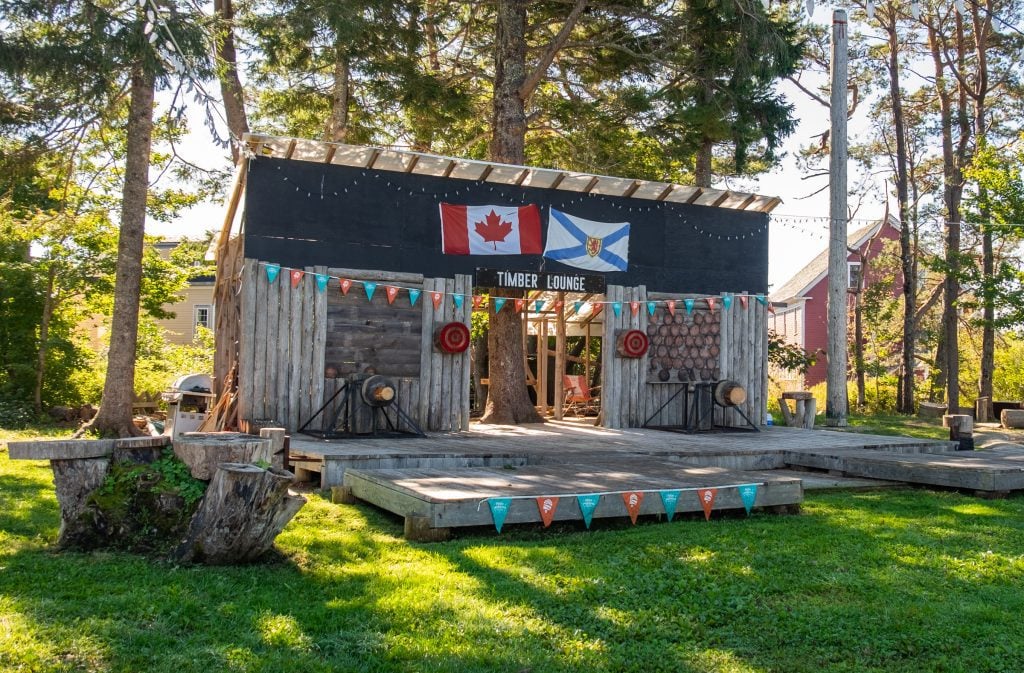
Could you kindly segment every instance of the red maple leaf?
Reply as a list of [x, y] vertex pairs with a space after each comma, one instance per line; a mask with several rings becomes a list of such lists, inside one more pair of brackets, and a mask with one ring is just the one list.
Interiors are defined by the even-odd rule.
[[489, 214], [485, 217], [486, 222], [476, 222], [474, 226], [477, 233], [483, 238], [485, 242], [492, 242], [496, 251], [497, 249], [496, 242], [504, 242], [506, 238], [512, 231], [512, 226], [511, 222], [502, 221], [502, 216], [495, 213], [492, 208]]

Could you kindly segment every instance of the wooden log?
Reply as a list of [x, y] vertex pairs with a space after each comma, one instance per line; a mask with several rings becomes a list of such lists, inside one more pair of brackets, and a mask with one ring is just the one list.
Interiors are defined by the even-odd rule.
[[238, 463], [265, 462], [269, 464], [272, 457], [270, 439], [239, 433], [224, 432], [226, 433], [186, 433], [173, 442], [175, 455], [189, 466], [192, 477], [203, 480], [209, 480], [213, 477], [218, 465], [225, 462]]
[[286, 428], [260, 428], [260, 437], [266, 439], [270, 439], [270, 447], [269, 451], [271, 455], [270, 463], [274, 467], [280, 469], [287, 469], [285, 465], [285, 452]]
[[1001, 425], [1005, 428], [1024, 428], [1024, 410], [1003, 409], [1000, 414], [1000, 419]]
[[[268, 350], [273, 348], [268, 330], [268, 318], [269, 293], [275, 289], [269, 283], [264, 269], [260, 268], [253, 279], [256, 287], [255, 293], [253, 346], [254, 350], [254, 366], [252, 371], [253, 381], [253, 399], [251, 420], [268, 418], [267, 413], [268, 392], [266, 388], [269, 370], [266, 366]], [[287, 283], [286, 279], [279, 276], [275, 283]]]
[[[327, 287], [322, 293], [317, 289], [313, 289], [314, 322], [312, 329], [313, 346], [310, 367], [310, 379], [312, 386], [310, 393], [311, 400], [310, 405], [309, 416], [323, 405], [325, 397], [325, 381], [322, 374], [325, 370], [326, 366], [327, 316]], [[328, 269], [324, 266], [314, 267], [314, 272], [326, 275]]]
[[974, 450], [973, 427], [973, 418], [965, 414], [943, 415], [943, 426], [949, 428], [950, 434], [950, 440], [959, 442], [958, 450]]
[[254, 340], [255, 336], [256, 292], [257, 274], [264, 272], [255, 260], [247, 259], [244, 263], [241, 285], [239, 344], [239, 367], [238, 406], [239, 420], [247, 422], [255, 418], [253, 393], [256, 365], [254, 356], [255, 350]]
[[182, 562], [201, 562], [213, 565], [237, 564], [256, 560], [272, 548], [274, 539], [306, 501], [304, 497], [289, 494], [288, 488], [295, 478], [290, 472], [275, 469], [265, 470], [254, 465], [228, 462], [218, 466], [201, 504], [191, 522], [185, 539], [172, 554], [173, 559]]

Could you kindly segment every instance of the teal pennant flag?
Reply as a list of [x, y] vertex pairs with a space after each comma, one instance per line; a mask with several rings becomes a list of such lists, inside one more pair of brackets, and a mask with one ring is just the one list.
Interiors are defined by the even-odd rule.
[[544, 300], [536, 300], [535, 303], [535, 311], [536, 313], [540, 313], [544, 305]]
[[327, 275], [319, 273], [315, 275], [316, 281], [316, 286], [319, 292], [324, 292], [327, 287], [329, 279]]
[[578, 300], [574, 302], [574, 313], [579, 314], [583, 304], [583, 302]]
[[616, 317], [620, 317], [622, 309], [622, 302], [613, 302], [612, 305], [613, 311]]
[[684, 299], [684, 303], [687, 315], [689, 315], [692, 313], [694, 305], [694, 299]]
[[739, 493], [747, 513], [749, 515], [756, 500], [757, 488], [757, 484], [746, 484], [738, 487]]
[[506, 298], [496, 297], [493, 300], [495, 313], [499, 313], [502, 309], [506, 302]]
[[269, 283], [274, 283], [278, 276], [281, 268], [279, 264], [266, 264], [265, 268], [267, 279]]
[[498, 533], [500, 533], [505, 520], [509, 511], [511, 503], [511, 498], [489, 498], [488, 503], [492, 515], [493, 521]]
[[722, 300], [723, 310], [727, 310], [731, 307], [733, 296], [728, 294], [727, 294], [722, 296]]
[[654, 316], [656, 309], [656, 302], [652, 301], [648, 301], [647, 304], [647, 309], [650, 316]]
[[463, 305], [464, 297], [462, 294], [453, 294], [452, 297], [454, 305], [457, 309], [461, 309]]
[[681, 490], [663, 490], [659, 492], [668, 521], [672, 520], [676, 511], [677, 505], [681, 494]]
[[577, 495], [577, 501], [587, 529], [589, 529], [592, 521], [593, 514], [600, 500], [600, 495], [596, 494]]
[[763, 305], [767, 305], [767, 297], [762, 294], [758, 294], [756, 298], [758, 302], [762, 304]]
[[421, 290], [415, 289], [409, 289], [409, 294], [410, 306], [415, 306], [416, 303], [421, 294]]
[[367, 297], [368, 301], [372, 301], [373, 296], [377, 286], [377, 283], [364, 281], [363, 284], [365, 293]]

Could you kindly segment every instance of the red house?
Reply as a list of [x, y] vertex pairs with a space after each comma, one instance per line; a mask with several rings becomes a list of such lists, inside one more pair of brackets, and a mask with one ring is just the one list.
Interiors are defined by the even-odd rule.
[[[817, 362], [808, 371], [802, 383], [808, 388], [826, 380], [826, 357], [828, 334], [827, 316], [828, 288], [827, 268], [828, 264], [828, 247], [778, 289], [769, 297], [777, 306], [774, 316], [769, 316], [768, 327], [790, 343], [797, 345], [809, 352], [818, 352]], [[870, 259], [881, 251], [886, 241], [899, 239], [900, 223], [895, 217], [889, 217], [848, 233], [847, 282], [850, 291], [856, 290], [859, 283], [862, 259]], [[783, 387], [801, 383], [790, 378]], [[772, 373], [775, 378], [787, 379], [786, 374]], [[852, 311], [852, 300], [849, 304]]]

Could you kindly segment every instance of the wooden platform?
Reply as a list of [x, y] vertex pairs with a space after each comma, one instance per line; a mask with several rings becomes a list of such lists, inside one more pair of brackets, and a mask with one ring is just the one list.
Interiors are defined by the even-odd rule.
[[675, 513], [702, 512], [702, 506], [695, 489], [718, 488], [713, 510], [742, 510], [744, 506], [737, 488], [741, 484], [758, 483], [755, 507], [794, 507], [803, 501], [803, 490], [800, 478], [763, 472], [741, 472], [714, 467], [686, 467], [670, 461], [644, 458], [626, 462], [621, 460], [585, 465], [576, 464], [533, 466], [511, 469], [475, 468], [454, 469], [349, 470], [345, 479], [346, 490], [353, 496], [406, 518], [406, 535], [416, 539], [439, 539], [445, 537], [451, 527], [490, 526], [494, 524], [487, 500], [491, 497], [512, 497], [505, 524], [542, 523], [536, 500], [540, 496], [560, 497], [553, 521], [582, 521], [582, 514], [575, 496], [593, 493], [605, 493], [593, 513], [594, 519], [629, 517], [620, 491], [645, 491], [640, 507], [640, 516], [666, 514], [658, 490], [683, 489]]
[[425, 438], [320, 440], [302, 436], [292, 437], [290, 450], [293, 463], [300, 473], [319, 473], [321, 488], [343, 485], [347, 469], [452, 469], [470, 467], [512, 467], [582, 463], [616, 457], [633, 459], [643, 456], [661, 458], [696, 467], [714, 466], [738, 470], [766, 470], [786, 467], [785, 452], [817, 452], [843, 450], [886, 450], [898, 452], [940, 453], [953, 450], [955, 443], [910, 438], [779, 427], [764, 428], [762, 432], [684, 434], [645, 429], [610, 430], [596, 427], [581, 419], [517, 426], [491, 426], [473, 423], [469, 432], [431, 435]]
[[1009, 447], [982, 451], [968, 451], [937, 454], [900, 452], [889, 450], [811, 450], [786, 452], [785, 461], [789, 465], [832, 471], [845, 475], [967, 490], [990, 495], [1001, 495], [1024, 489], [1024, 450]]

